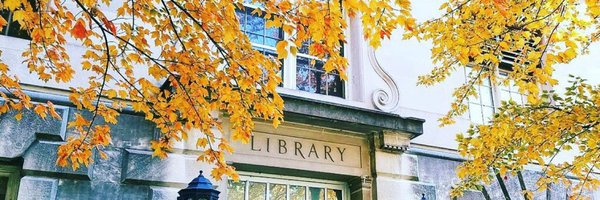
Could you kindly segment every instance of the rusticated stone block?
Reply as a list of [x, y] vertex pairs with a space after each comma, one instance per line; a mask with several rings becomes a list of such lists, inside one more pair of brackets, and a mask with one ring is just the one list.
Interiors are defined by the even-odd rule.
[[19, 193], [18, 200], [38, 200], [42, 199], [47, 200], [52, 200], [56, 199], [56, 196], [58, 184], [58, 179], [37, 177], [29, 176], [25, 176], [20, 180]]
[[63, 174], [88, 175], [88, 167], [82, 166], [75, 171], [68, 167], [61, 167], [56, 165], [57, 153], [57, 149], [60, 144], [56, 142], [38, 141], [40, 142], [34, 142], [31, 146], [25, 153], [23, 157], [23, 169], [26, 170], [54, 173]]
[[94, 155], [95, 159], [93, 165], [91, 169], [91, 180], [94, 181], [105, 182], [120, 183], [121, 181], [122, 168], [123, 156], [123, 149], [109, 148], [104, 150], [107, 156], [107, 159], [102, 159], [97, 152]]
[[418, 167], [419, 167], [418, 162], [418, 158], [417, 156], [404, 153], [400, 155], [400, 174], [408, 176], [417, 177], [419, 176], [419, 172]]
[[451, 187], [459, 181], [456, 175], [456, 168], [461, 162], [455, 161], [442, 159], [424, 156], [418, 156], [419, 170], [419, 181], [432, 184], [435, 184], [436, 188], [437, 198], [440, 199], [450, 199], [450, 193]]
[[383, 200], [394, 200], [398, 199], [409, 200], [421, 200], [423, 196], [428, 200], [436, 200], [436, 191], [435, 186], [419, 182], [409, 181], [403, 180], [399, 180], [387, 177], [377, 177], [377, 189], [378, 187], [377, 195], [378, 199]]
[[57, 199], [66, 200], [74, 199], [72, 200], [88, 199], [92, 200], [121, 199], [149, 199], [149, 186], [132, 185], [104, 182], [94, 182], [82, 180], [72, 180], [60, 179], [58, 186]]
[[63, 113], [67, 113], [69, 109], [62, 107], [56, 109], [58, 113], [63, 116], [62, 120], [55, 119], [51, 117], [42, 118], [33, 112], [28, 110], [23, 111], [22, 119], [20, 120], [14, 119], [17, 112], [13, 111], [0, 115], [0, 138], [9, 138], [11, 139], [0, 140], [0, 157], [7, 158], [13, 158], [21, 156], [33, 142], [36, 138], [36, 134], [44, 135], [55, 140], [59, 140], [64, 139], [64, 130], [66, 127], [66, 115], [62, 115]]
[[175, 199], [179, 196], [178, 194], [179, 188], [159, 187], [150, 186], [151, 192], [150, 196], [151, 195], [149, 199], [154, 200], [171, 200]]
[[482, 192], [476, 191], [465, 191], [463, 194], [463, 196], [456, 198], [459, 200], [484, 200], [485, 198]]
[[178, 186], [184, 186], [191, 181], [194, 177], [198, 176], [198, 173], [201, 168], [206, 171], [209, 171], [209, 166], [201, 167], [202, 163], [196, 161], [196, 155], [170, 154], [166, 159], [160, 159], [156, 157], [152, 157], [152, 152], [148, 151], [136, 150], [127, 149], [124, 159], [123, 178], [124, 181], [143, 182], [151, 182], [165, 184], [174, 184]]
[[[154, 137], [155, 132], [154, 129], [155, 125], [151, 122], [147, 120], [142, 116], [121, 113], [117, 118], [118, 122], [117, 124], [109, 124], [111, 131], [111, 146], [120, 148], [143, 149], [150, 149], [150, 142]], [[76, 113], [80, 114], [90, 120], [93, 116], [91, 112], [72, 109], [70, 113], [70, 118], [73, 119]], [[100, 117], [96, 117], [94, 124], [105, 124], [105, 121]], [[71, 135], [75, 134], [72, 129], [68, 129], [67, 135]]]
[[540, 177], [541, 177], [541, 173], [539, 172], [529, 170], [525, 170], [521, 172], [522, 174], [526, 189], [530, 191], [534, 191], [534, 200], [546, 200], [547, 198], [547, 192], [544, 190], [538, 190], [538, 188], [536, 184]]

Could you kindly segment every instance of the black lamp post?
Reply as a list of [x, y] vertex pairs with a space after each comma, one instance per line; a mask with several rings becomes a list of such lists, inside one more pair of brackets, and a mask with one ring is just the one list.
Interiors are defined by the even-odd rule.
[[193, 179], [188, 185], [188, 187], [179, 191], [179, 196], [176, 200], [218, 200], [218, 196], [220, 192], [214, 189], [212, 183], [206, 178], [202, 174], [201, 170], [199, 176]]

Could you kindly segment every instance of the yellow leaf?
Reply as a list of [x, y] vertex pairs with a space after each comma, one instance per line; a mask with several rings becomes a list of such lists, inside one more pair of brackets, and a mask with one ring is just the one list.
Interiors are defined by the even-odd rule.
[[111, 89], [112, 90], [108, 90], [107, 89], [106, 94], [109, 99], [112, 99], [116, 97], [117, 93], [116, 91]]
[[205, 138], [201, 138], [197, 140], [196, 147], [200, 147], [200, 148], [204, 147], [208, 144], [208, 140]]
[[8, 8], [9, 11], [13, 11], [21, 6], [21, 0], [5, 0], [4, 3], [4, 7]]
[[46, 111], [46, 107], [40, 104], [37, 104], [35, 108], [34, 109], [35, 113], [37, 114], [44, 119], [45, 119], [47, 110]]
[[128, 95], [126, 91], [124, 90], [119, 90], [118, 92], [119, 98], [120, 98], [124, 99], [127, 98]]
[[284, 40], [283, 41], [279, 41], [276, 45], [277, 55], [278, 53], [278, 59], [283, 59], [287, 58], [287, 53], [288, 53], [286, 49], [288, 42]]
[[14, 11], [13, 14], [13, 21], [22, 21], [24, 19], [25, 15], [24, 13], [26, 12], [22, 10], [16, 10], [18, 11]]
[[18, 121], [20, 121], [22, 118], [22, 112], [20, 112], [16, 114], [15, 117], [17, 120]]

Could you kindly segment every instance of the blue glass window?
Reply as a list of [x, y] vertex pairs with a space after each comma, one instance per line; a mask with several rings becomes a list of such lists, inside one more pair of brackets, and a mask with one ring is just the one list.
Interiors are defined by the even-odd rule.
[[243, 10], [237, 10], [236, 13], [238, 18], [240, 22], [240, 27], [244, 33], [248, 36], [251, 42], [256, 45], [263, 45], [267, 47], [271, 47], [275, 48], [277, 42], [283, 40], [283, 31], [279, 28], [266, 28], [266, 19], [261, 16], [258, 16], [252, 13], [253, 9], [247, 7]]

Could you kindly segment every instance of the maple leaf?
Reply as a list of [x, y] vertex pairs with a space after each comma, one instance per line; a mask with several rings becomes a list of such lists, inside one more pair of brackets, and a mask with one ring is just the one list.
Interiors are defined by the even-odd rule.
[[77, 20], [76, 24], [73, 27], [71, 31], [71, 35], [72, 34], [74, 38], [79, 39], [83, 39], [87, 37], [88, 35], [88, 30], [85, 28], [84, 21], [80, 19], [81, 20]]
[[7, 0], [3, 2], [4, 6], [4, 7], [8, 8], [9, 11], [13, 11], [21, 6], [21, 0]]

